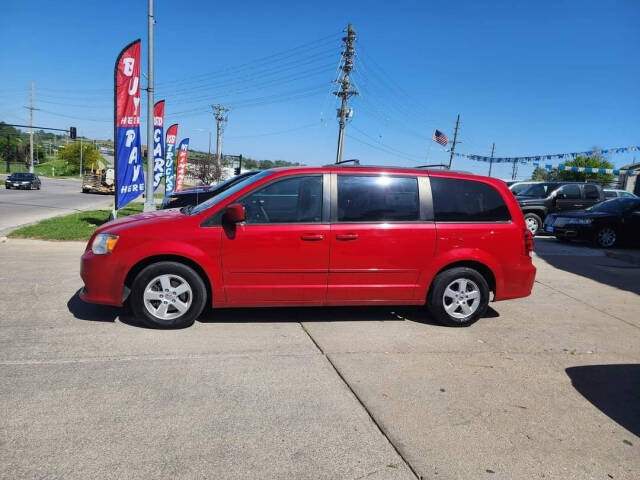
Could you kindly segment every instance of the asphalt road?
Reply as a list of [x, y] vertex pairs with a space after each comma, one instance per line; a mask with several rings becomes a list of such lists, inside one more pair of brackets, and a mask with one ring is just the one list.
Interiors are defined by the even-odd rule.
[[45, 218], [93, 208], [105, 208], [113, 204], [113, 196], [86, 194], [81, 193], [81, 183], [79, 179], [64, 179], [42, 178], [42, 190], [8, 190], [4, 186], [0, 188], [0, 234], [4, 234], [19, 226], [36, 222]]
[[0, 248], [0, 478], [110, 478], [427, 479], [637, 479], [640, 460], [640, 267], [608, 258], [587, 246], [566, 246], [552, 239], [537, 239], [537, 280], [532, 297], [493, 304], [488, 316], [469, 328], [455, 329], [434, 325], [419, 308], [246, 309], [209, 311], [193, 327], [175, 332], [143, 329], [121, 309], [85, 305], [74, 295], [79, 288], [78, 259], [84, 245], [76, 243], [53, 243], [11, 239]]

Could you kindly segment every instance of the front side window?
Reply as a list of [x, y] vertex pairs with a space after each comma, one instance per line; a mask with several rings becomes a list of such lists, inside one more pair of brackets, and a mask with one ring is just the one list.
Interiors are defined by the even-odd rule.
[[246, 196], [239, 202], [245, 206], [247, 224], [299, 223], [316, 223], [321, 221], [323, 197], [322, 192], [322, 176], [298, 176], [277, 181]]
[[375, 176], [339, 175], [337, 180], [338, 188], [338, 210], [337, 214], [339, 222], [376, 222], [399, 221], [415, 221], [419, 219], [419, 203], [418, 182], [416, 177], [395, 177], [383, 175]]
[[605, 191], [605, 198], [615, 198], [617, 197], [617, 193], [614, 191]]
[[575, 184], [568, 184], [570, 185], [565, 185], [558, 190], [558, 195], [565, 195], [561, 198], [570, 199], [580, 199], [580, 187]]
[[501, 222], [511, 220], [509, 211], [500, 193], [491, 186], [481, 182], [449, 178], [431, 177], [430, 180], [433, 198], [435, 220], [442, 222]]

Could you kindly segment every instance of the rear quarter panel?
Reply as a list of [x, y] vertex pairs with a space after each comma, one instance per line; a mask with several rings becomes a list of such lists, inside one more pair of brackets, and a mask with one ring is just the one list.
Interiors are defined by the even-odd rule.
[[513, 283], [513, 279], [519, 276], [523, 268], [532, 267], [531, 258], [524, 252], [524, 236], [525, 224], [523, 214], [515, 198], [503, 181], [488, 177], [441, 172], [431, 172], [430, 177], [455, 178], [485, 183], [491, 186], [499, 192], [509, 211], [511, 218], [511, 222], [449, 222], [436, 222], [437, 237], [435, 254], [427, 269], [423, 273], [420, 281], [421, 289], [418, 293], [425, 299], [433, 278], [437, 273], [453, 263], [470, 261], [481, 263], [490, 269], [495, 279], [495, 299], [509, 298], [513, 293], [522, 291], [522, 286]]

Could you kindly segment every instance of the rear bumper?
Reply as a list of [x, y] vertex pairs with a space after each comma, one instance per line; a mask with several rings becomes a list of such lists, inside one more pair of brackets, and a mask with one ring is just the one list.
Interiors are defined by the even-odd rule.
[[498, 288], [493, 301], [497, 301], [530, 296], [535, 279], [536, 269], [529, 258], [529, 260], [517, 265], [505, 268], [502, 288]]
[[124, 280], [126, 276], [126, 271], [125, 267], [116, 261], [112, 254], [102, 255], [95, 255], [89, 249], [81, 256], [81, 262], [80, 275], [84, 283], [84, 287], [80, 293], [80, 298], [86, 302], [102, 304], [114, 306], [121, 306], [123, 302], [123, 292]]

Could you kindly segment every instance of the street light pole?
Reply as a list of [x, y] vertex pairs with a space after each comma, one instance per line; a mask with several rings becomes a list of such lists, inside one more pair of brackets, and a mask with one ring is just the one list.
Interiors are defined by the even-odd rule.
[[82, 178], [83, 159], [83, 140], [81, 136], [80, 141], [80, 178]]
[[144, 211], [151, 211], [155, 210], [155, 205], [153, 195], [154, 161], [153, 154], [153, 126], [154, 94], [154, 81], [153, 42], [154, 14], [153, 10], [154, 4], [154, 0], [148, 0], [148, 64], [147, 113], [147, 175], [145, 189], [145, 194]]

